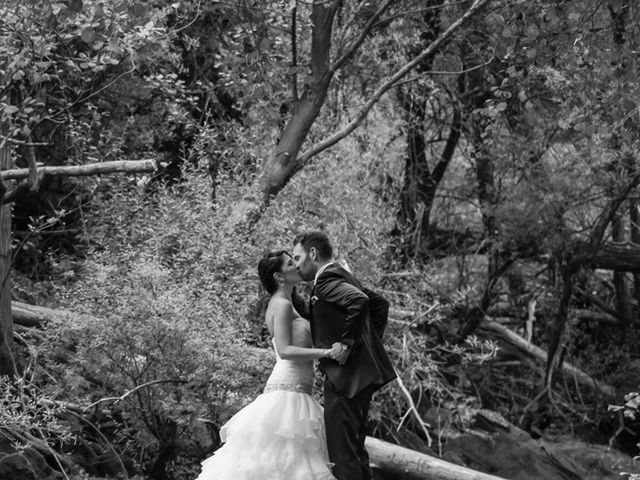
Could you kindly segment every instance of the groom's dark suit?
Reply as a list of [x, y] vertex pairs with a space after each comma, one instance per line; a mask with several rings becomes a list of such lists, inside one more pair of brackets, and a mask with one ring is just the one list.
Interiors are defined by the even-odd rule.
[[338, 265], [330, 264], [317, 278], [312, 293], [310, 310], [311, 316], [311, 329], [314, 345], [319, 348], [330, 348], [334, 342], [342, 342], [350, 347], [349, 357], [343, 366], [330, 359], [320, 359], [320, 369], [325, 373], [324, 404], [328, 446], [330, 459], [335, 465], [333, 471], [338, 480], [369, 480], [371, 476], [368, 463], [368, 456], [364, 447], [366, 432], [365, 426], [370, 400], [373, 392], [396, 377], [393, 367], [387, 356], [379, 336], [388, 311], [388, 303], [383, 297], [369, 290], [365, 290], [354, 276]]

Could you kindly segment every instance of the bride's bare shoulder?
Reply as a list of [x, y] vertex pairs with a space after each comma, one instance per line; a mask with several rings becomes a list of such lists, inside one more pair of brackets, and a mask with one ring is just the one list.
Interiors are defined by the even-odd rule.
[[267, 320], [272, 319], [275, 317], [288, 317], [292, 316], [294, 311], [292, 303], [288, 300], [284, 298], [271, 298], [268, 304], [266, 312]]
[[292, 302], [284, 298], [278, 297], [272, 297], [269, 301], [267, 308], [272, 310], [293, 309]]

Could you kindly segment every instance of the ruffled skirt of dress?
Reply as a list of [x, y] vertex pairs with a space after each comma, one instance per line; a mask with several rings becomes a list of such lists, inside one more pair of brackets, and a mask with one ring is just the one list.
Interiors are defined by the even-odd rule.
[[309, 395], [295, 391], [275, 390], [259, 395], [255, 400], [232, 417], [221, 429], [221, 437], [225, 444], [202, 463], [202, 471], [197, 480], [336, 480], [331, 473], [326, 446], [322, 407]]

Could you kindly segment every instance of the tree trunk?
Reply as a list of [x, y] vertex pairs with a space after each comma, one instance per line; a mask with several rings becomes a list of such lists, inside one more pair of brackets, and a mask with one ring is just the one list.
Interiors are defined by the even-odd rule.
[[[0, 328], [0, 375], [12, 375], [17, 374], [13, 349], [13, 322], [11, 306], [12, 290], [11, 272], [12, 268], [12, 255], [11, 246], [12, 242], [11, 231], [11, 214], [12, 206], [9, 204], [0, 206]], [[11, 167], [11, 149], [8, 142], [4, 142], [0, 148], [0, 171]]]
[[[629, 199], [629, 210], [630, 230], [631, 242], [640, 247], [640, 217], [638, 207], [638, 197], [635, 196]], [[634, 297], [639, 309], [640, 307], [640, 273], [636, 272], [633, 275]]]
[[565, 350], [565, 339], [567, 331], [567, 313], [572, 295], [576, 273], [586, 265], [592, 265], [595, 257], [602, 249], [603, 241], [607, 228], [614, 219], [624, 201], [640, 183], [640, 172], [633, 175], [625, 187], [617, 190], [616, 194], [600, 214], [585, 243], [578, 245], [568, 245], [568, 251], [564, 250], [558, 253], [558, 262], [560, 263], [563, 280], [563, 290], [555, 320], [552, 328], [545, 379], [545, 387], [550, 393], [554, 383], [557, 370], [562, 367]]
[[402, 189], [400, 193], [400, 206], [397, 216], [399, 235], [400, 239], [399, 254], [402, 259], [407, 260], [414, 256], [420, 242], [421, 233], [427, 233], [428, 225], [421, 225], [425, 217], [424, 213], [427, 208], [423, 194], [427, 186], [422, 184], [424, 179], [428, 179], [430, 172], [426, 152], [426, 142], [424, 132], [425, 109], [428, 95], [420, 92], [420, 86], [409, 85], [407, 93], [398, 88], [398, 95], [405, 112], [407, 128], [406, 139], [407, 145]]
[[250, 187], [232, 213], [230, 220], [232, 227], [243, 229], [251, 229], [271, 201], [302, 166], [297, 161], [299, 152], [326, 99], [328, 89], [334, 73], [330, 68], [331, 37], [333, 28], [333, 21], [341, 0], [326, 1], [314, 0], [311, 17], [312, 28], [311, 55], [311, 73], [306, 79], [302, 93], [299, 99], [294, 98], [293, 112], [281, 135], [279, 142], [265, 164], [256, 180]]
[[[629, 210], [629, 221], [630, 237], [632, 244], [636, 246], [640, 249], [640, 217], [638, 195], [629, 196], [628, 202]], [[636, 301], [638, 307], [640, 310], [640, 272], [633, 272], [633, 295]], [[628, 155], [625, 160], [627, 169], [630, 174], [637, 168], [636, 164], [636, 160], [634, 156]]]
[[493, 295], [493, 288], [506, 266], [500, 266], [500, 252], [496, 241], [498, 234], [494, 209], [497, 202], [497, 196], [495, 188], [494, 167], [493, 159], [489, 155], [478, 119], [476, 119], [472, 126], [476, 174], [478, 189], [478, 197], [486, 236], [489, 240], [487, 256], [487, 275], [483, 293], [478, 305], [468, 310], [462, 327], [457, 336], [456, 342], [461, 343], [478, 328], [491, 303]]
[[387, 91], [397, 86], [397, 82], [405, 76], [427, 58], [435, 55], [440, 47], [464, 24], [488, 4], [490, 0], [474, 0], [473, 4], [424, 50], [412, 60], [404, 65], [386, 80], [366, 101], [353, 120], [345, 127], [309, 148], [298, 156], [300, 149], [326, 98], [329, 85], [336, 71], [349, 61], [358, 50], [373, 28], [377, 26], [383, 14], [394, 4], [396, 0], [385, 0], [370, 18], [363, 29], [346, 47], [334, 65], [330, 65], [330, 59], [332, 24], [336, 12], [342, 4], [342, 0], [325, 1], [314, 0], [312, 14], [311, 74], [307, 77], [301, 98], [293, 100], [294, 104], [293, 115], [284, 130], [281, 138], [273, 153], [268, 159], [254, 183], [250, 186], [229, 217], [226, 225], [233, 230], [250, 232], [272, 199], [311, 158], [334, 145], [359, 127], [373, 107]]
[[[613, 276], [613, 281], [616, 298], [616, 308], [619, 318], [623, 320], [625, 330], [632, 324], [633, 318], [631, 303], [631, 299], [627, 285], [626, 272], [615, 269]], [[625, 238], [625, 231], [622, 212], [617, 212], [612, 222], [612, 240], [616, 243], [624, 242]]]
[[[432, 89], [418, 81], [409, 83], [405, 88], [398, 88], [397, 93], [400, 104], [404, 110], [407, 129], [407, 146], [402, 190], [400, 194], [400, 207], [397, 214], [398, 232], [399, 236], [398, 253], [403, 260], [408, 260], [421, 252], [421, 245], [426, 243], [429, 230], [430, 214], [439, 180], [433, 177], [428, 161], [425, 118]], [[442, 0], [430, 0], [425, 2], [427, 9], [422, 18], [423, 25], [420, 44], [409, 46], [407, 53], [409, 57], [436, 39], [441, 31], [440, 12], [436, 7], [441, 5]], [[433, 64], [433, 57], [428, 57], [415, 69], [421, 73], [429, 72]]]

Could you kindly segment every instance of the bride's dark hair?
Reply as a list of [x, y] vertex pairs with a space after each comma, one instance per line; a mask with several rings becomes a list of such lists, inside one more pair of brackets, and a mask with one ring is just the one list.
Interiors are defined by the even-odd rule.
[[281, 271], [286, 256], [291, 256], [286, 250], [279, 250], [281, 251], [270, 252], [264, 255], [260, 260], [258, 264], [258, 275], [262, 284], [269, 294], [272, 294], [276, 292], [278, 288], [278, 284], [274, 278], [274, 274]]

